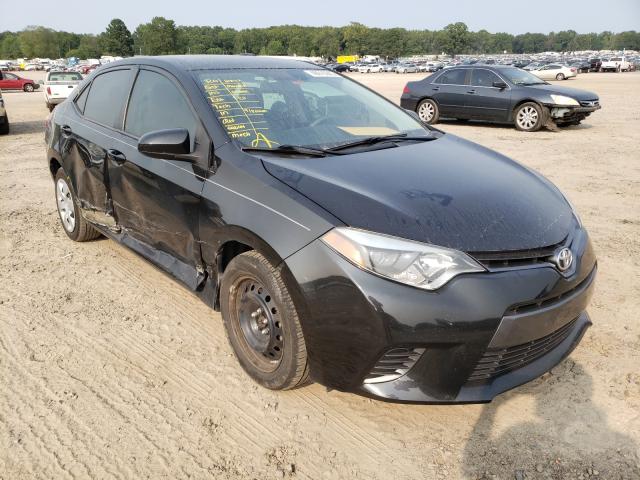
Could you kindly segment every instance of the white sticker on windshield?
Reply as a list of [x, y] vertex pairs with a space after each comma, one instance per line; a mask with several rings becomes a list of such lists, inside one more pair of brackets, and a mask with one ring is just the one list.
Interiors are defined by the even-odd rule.
[[341, 76], [331, 70], [327, 70], [319, 69], [317, 70], [304, 70], [306, 71], [304, 72], [313, 77], [339, 77]]

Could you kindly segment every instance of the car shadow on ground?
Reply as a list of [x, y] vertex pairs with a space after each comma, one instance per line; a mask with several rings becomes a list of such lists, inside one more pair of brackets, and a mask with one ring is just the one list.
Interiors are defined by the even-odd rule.
[[44, 121], [40, 120], [34, 121], [27, 121], [17, 122], [11, 121], [10, 117], [10, 135], [15, 134], [44, 133]]
[[[640, 467], [638, 461], [638, 447], [630, 437], [609, 427], [606, 415], [592, 400], [593, 387], [592, 378], [580, 364], [568, 359], [540, 380], [503, 395], [484, 407], [465, 447], [462, 468], [464, 478], [475, 479], [509, 478], [522, 479], [561, 479], [616, 478], [625, 479], [640, 478]], [[535, 406], [533, 412], [523, 411], [519, 401], [519, 411], [513, 411], [509, 403], [510, 399], [523, 394], [532, 396]], [[524, 413], [532, 414], [536, 417], [534, 421], [512, 422], [513, 418]], [[496, 420], [499, 416], [501, 425], [508, 425], [496, 433]]]
[[[517, 131], [513, 124], [505, 123], [493, 123], [481, 121], [470, 120], [440, 119], [438, 123], [435, 127], [439, 125], [456, 126], [482, 127], [489, 128], [510, 130]], [[554, 127], [552, 131], [583, 130], [594, 128], [591, 125], [582, 123], [576, 126], [577, 125], [558, 127]], [[542, 127], [541, 131], [549, 130], [548, 128]]]

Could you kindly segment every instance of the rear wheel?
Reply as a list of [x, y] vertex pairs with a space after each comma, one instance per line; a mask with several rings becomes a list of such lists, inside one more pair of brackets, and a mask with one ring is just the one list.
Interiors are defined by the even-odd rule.
[[418, 105], [416, 111], [421, 121], [428, 124], [434, 124], [438, 122], [439, 116], [439, 109], [437, 104], [434, 100], [430, 99], [423, 99]]
[[100, 232], [85, 220], [80, 213], [76, 203], [74, 194], [70, 186], [70, 182], [61, 167], [55, 175], [55, 189], [56, 203], [60, 219], [65, 232], [70, 239], [78, 242], [82, 242], [92, 240], [101, 236]]
[[242, 367], [256, 382], [269, 389], [280, 390], [295, 388], [304, 384], [308, 375], [306, 347], [297, 311], [283, 277], [280, 269], [273, 265], [261, 254], [255, 251], [250, 251], [239, 255], [232, 260], [225, 270], [221, 285], [220, 298], [221, 311], [229, 341]]
[[556, 80], [560, 80], [560, 81], [565, 79], [565, 75], [561, 73], [558, 73], [556, 76]]
[[33, 84], [25, 84], [23, 88], [24, 91], [29, 93], [34, 91], [34, 87]]
[[514, 122], [517, 129], [522, 131], [533, 132], [538, 130], [543, 126], [546, 121], [545, 114], [542, 108], [538, 104], [531, 102], [527, 102], [517, 107], [514, 117]]

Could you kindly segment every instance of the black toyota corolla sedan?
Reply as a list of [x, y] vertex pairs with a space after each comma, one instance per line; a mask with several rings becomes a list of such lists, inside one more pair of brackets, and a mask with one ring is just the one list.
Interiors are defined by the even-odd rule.
[[525, 131], [537, 131], [551, 121], [560, 126], [577, 125], [593, 112], [600, 108], [599, 97], [594, 93], [577, 89], [552, 85], [524, 70], [510, 66], [471, 65], [448, 69], [415, 82], [409, 82], [405, 87], [401, 97], [401, 106], [417, 113], [422, 121], [429, 124], [437, 123], [440, 118], [450, 118], [464, 120], [478, 120], [502, 123], [513, 123], [517, 129]]
[[572, 351], [591, 322], [585, 310], [594, 285], [596, 261], [589, 238], [571, 204], [555, 186], [535, 172], [491, 150], [423, 125], [415, 116], [360, 85], [332, 71], [302, 61], [240, 56], [139, 57], [115, 62], [94, 72], [52, 113], [46, 129], [47, 161], [55, 186], [55, 199], [64, 231], [74, 241], [86, 241], [104, 235], [127, 246], [176, 278], [222, 314], [229, 341], [242, 367], [255, 381], [270, 389], [289, 389], [313, 380], [332, 388], [394, 401], [444, 403], [489, 401], [497, 394], [540, 376]]

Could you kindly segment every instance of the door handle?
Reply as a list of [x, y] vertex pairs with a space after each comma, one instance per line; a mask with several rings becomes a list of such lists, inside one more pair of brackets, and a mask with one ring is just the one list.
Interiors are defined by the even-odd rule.
[[63, 134], [68, 136], [72, 134], [72, 130], [70, 126], [66, 125], [64, 125], [60, 127], [60, 128]]
[[467, 93], [471, 94], [475, 94], [476, 92], [476, 90], [474, 89], [470, 90], [468, 90]]
[[433, 87], [432, 90], [437, 91], [439, 91], [439, 87]]
[[116, 164], [120, 165], [126, 162], [126, 156], [121, 152], [117, 150], [113, 149], [109, 149], [107, 152], [109, 158], [113, 160]]

